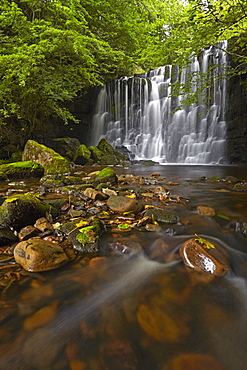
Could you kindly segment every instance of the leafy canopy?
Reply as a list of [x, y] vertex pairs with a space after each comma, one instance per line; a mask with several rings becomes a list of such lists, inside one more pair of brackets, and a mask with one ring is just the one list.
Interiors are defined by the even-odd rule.
[[247, 1], [241, 0], [103, 0], [1, 0], [0, 9], [0, 122], [4, 123], [17, 120], [22, 127], [29, 129], [30, 137], [35, 127], [47, 117], [52, 116], [60, 117], [65, 123], [69, 120], [77, 121], [63, 103], [73, 99], [78, 92], [91, 86], [104, 83], [107, 79], [150, 69], [166, 64], [185, 64], [193, 54], [198, 54], [203, 47], [214, 44], [223, 39], [230, 39], [230, 52], [235, 59], [237, 71], [243, 71], [246, 67]]

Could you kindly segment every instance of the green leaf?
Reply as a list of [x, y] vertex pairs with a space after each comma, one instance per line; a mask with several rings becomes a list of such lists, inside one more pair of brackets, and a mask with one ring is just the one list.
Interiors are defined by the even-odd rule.
[[203, 247], [207, 249], [212, 249], [216, 247], [211, 243], [205, 239], [204, 239], [200, 237], [196, 234], [194, 234], [198, 237], [194, 239], [196, 240], [194, 241], [196, 241]]

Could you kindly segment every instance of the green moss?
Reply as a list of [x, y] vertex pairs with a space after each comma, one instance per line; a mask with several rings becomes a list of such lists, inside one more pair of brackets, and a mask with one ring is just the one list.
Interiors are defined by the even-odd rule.
[[107, 168], [102, 169], [98, 175], [98, 178], [102, 178], [107, 177], [115, 176], [115, 172], [112, 168], [106, 167]]
[[52, 149], [47, 147], [32, 140], [28, 140], [24, 149], [23, 156], [23, 161], [30, 160], [37, 162], [44, 166], [45, 172], [46, 174], [51, 173], [70, 173], [70, 162]]
[[58, 211], [50, 205], [44, 202], [36, 196], [27, 192], [26, 194], [20, 194], [9, 196], [0, 207], [0, 224], [11, 226], [17, 229], [34, 223], [38, 218], [46, 216], [47, 213], [52, 215], [54, 217], [58, 216]]
[[36, 177], [38, 178], [43, 176], [44, 172], [44, 168], [38, 163], [31, 161], [20, 161], [22, 162], [17, 162], [6, 164], [4, 164], [0, 165], [0, 172], [3, 172], [9, 179], [26, 178]]
[[88, 149], [90, 150], [92, 159], [96, 162], [100, 162], [101, 160], [104, 156], [105, 155], [101, 150], [94, 146], [89, 146]]

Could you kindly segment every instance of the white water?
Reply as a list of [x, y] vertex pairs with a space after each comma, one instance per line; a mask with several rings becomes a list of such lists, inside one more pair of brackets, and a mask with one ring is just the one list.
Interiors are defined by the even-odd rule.
[[[194, 58], [188, 67], [181, 69], [176, 66], [165, 66], [144, 75], [132, 77], [125, 77], [121, 79], [112, 81], [103, 87], [99, 94], [96, 110], [91, 129], [91, 145], [97, 145], [100, 139], [104, 137], [116, 148], [123, 145], [127, 147], [134, 155], [136, 159], [152, 159], [161, 163], [182, 163], [197, 164], [226, 163], [226, 127], [225, 116], [226, 80], [224, 76], [227, 64], [226, 55], [222, 50], [213, 47], [204, 50], [200, 58]], [[197, 93], [197, 102], [189, 106], [181, 106], [182, 100], [189, 95], [173, 95], [171, 84], [178, 81], [180, 86], [187, 85], [192, 72], [193, 76], [192, 90]], [[199, 81], [195, 75], [199, 72], [205, 74], [212, 82], [211, 87], [200, 88], [205, 85], [204, 76]], [[219, 46], [225, 49], [227, 44], [223, 41]]]

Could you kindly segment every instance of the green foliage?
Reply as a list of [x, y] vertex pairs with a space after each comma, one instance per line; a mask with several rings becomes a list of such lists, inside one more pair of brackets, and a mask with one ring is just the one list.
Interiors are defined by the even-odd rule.
[[200, 237], [196, 234], [194, 234], [198, 237], [194, 239], [196, 240], [194, 241], [196, 241], [203, 247], [207, 249], [214, 249], [215, 247], [214, 245], [205, 239]]
[[5, 124], [11, 119], [18, 122], [23, 130], [28, 131], [30, 136], [36, 127], [44, 122], [45, 117], [58, 117], [66, 123], [71, 120], [76, 122], [75, 118], [65, 106], [65, 103], [73, 99], [77, 94], [90, 86], [102, 84], [108, 79], [139, 72], [167, 64], [185, 65], [192, 56], [199, 53], [202, 48], [224, 39], [230, 39], [230, 52], [236, 64], [236, 73], [246, 72], [247, 4], [246, 0], [210, 0], [206, 1], [194, 0], [185, 1], [179, 0], [82, 0], [1, 0], [0, 11], [0, 123]]

